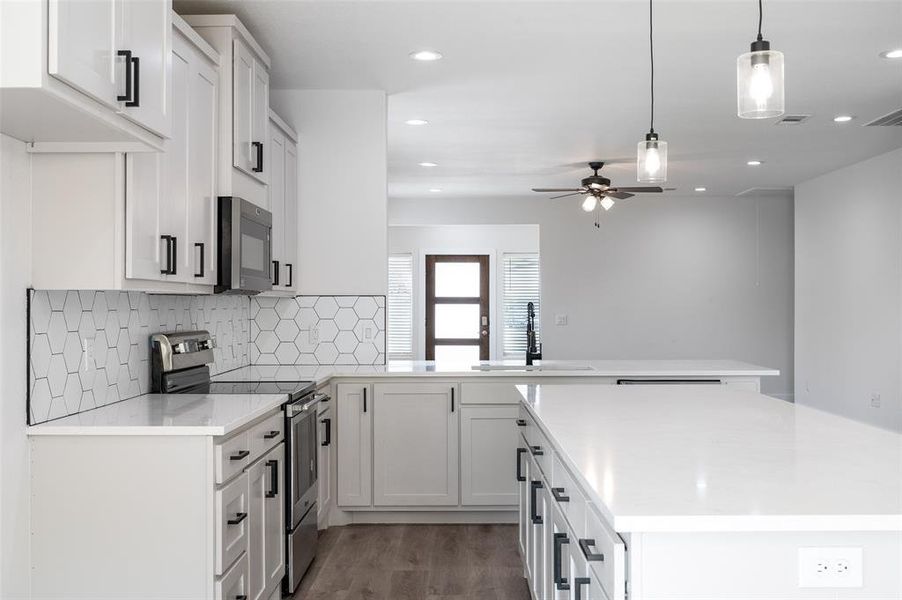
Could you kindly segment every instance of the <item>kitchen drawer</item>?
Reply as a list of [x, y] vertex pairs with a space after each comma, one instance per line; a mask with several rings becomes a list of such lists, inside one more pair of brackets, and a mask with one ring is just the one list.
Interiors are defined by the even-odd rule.
[[527, 424], [525, 428], [524, 435], [530, 448], [531, 453], [535, 460], [539, 468], [547, 478], [550, 474], [551, 470], [552, 458], [553, 452], [547, 438], [541, 431], [531, 417], [527, 415], [526, 420]]
[[230, 565], [248, 549], [249, 525], [249, 500], [248, 477], [246, 471], [215, 493], [216, 521], [216, 549], [215, 570], [216, 574], [223, 574]]
[[214, 445], [214, 452], [216, 483], [220, 484], [225, 482], [242, 471], [251, 462], [250, 458], [251, 454], [249, 445], [248, 432], [244, 431], [220, 443]]
[[522, 397], [513, 383], [460, 383], [461, 397], [461, 405], [480, 404], [511, 404], [516, 405], [520, 403]]
[[235, 600], [242, 597], [247, 598], [249, 591], [249, 562], [246, 552], [224, 575], [215, 581], [214, 590], [214, 596], [215, 600]]
[[586, 533], [580, 544], [590, 572], [594, 571], [605, 593], [610, 600], [625, 600], [625, 578], [626, 574], [625, 555], [626, 551], [624, 543], [617, 533], [610, 528], [591, 503], [588, 503], [586, 513]]
[[569, 471], [564, 465], [556, 452], [553, 457], [553, 463], [551, 477], [552, 496], [562, 496], [569, 499], [565, 501], [555, 498], [555, 502], [560, 508], [565, 518], [570, 525], [574, 533], [580, 536], [585, 534], [587, 502]]
[[281, 410], [250, 428], [247, 433], [250, 455], [247, 462], [252, 463], [284, 439], [284, 414]]

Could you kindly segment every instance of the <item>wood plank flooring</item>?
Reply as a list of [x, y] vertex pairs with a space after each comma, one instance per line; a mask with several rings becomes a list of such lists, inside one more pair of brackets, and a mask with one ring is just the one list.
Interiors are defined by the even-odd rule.
[[518, 549], [517, 525], [352, 525], [343, 527], [333, 527], [320, 533], [317, 556], [295, 595], [293, 600], [529, 600], [529, 594]]

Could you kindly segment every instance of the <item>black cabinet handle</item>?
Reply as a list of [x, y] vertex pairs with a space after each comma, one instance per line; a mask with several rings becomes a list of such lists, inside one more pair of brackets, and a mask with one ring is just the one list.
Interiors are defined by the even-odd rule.
[[367, 389], [365, 386], [363, 389], [363, 412], [366, 413], [367, 411]]
[[133, 78], [133, 85], [131, 97], [125, 104], [126, 107], [140, 107], [140, 72], [139, 57], [132, 57], [130, 60], [134, 69]]
[[161, 235], [160, 239], [165, 242], [166, 246], [166, 256], [165, 267], [160, 270], [161, 274], [172, 274], [172, 236], [166, 235]]
[[564, 591], [570, 589], [568, 579], [562, 576], [562, 546], [571, 543], [566, 533], [554, 533], [553, 564], [553, 580], [558, 590]]
[[588, 539], [579, 539], [579, 545], [587, 561], [594, 562], [604, 562], [604, 555], [600, 553], [594, 553], [589, 549], [595, 546], [595, 539], [590, 538]]
[[324, 439], [321, 443], [322, 446], [329, 446], [331, 443], [331, 418], [325, 418], [321, 420], [325, 427], [325, 434]]
[[240, 523], [248, 517], [248, 513], [244, 512], [237, 512], [235, 519], [230, 519], [226, 522], [230, 525], [236, 525]]
[[516, 425], [519, 427], [523, 427], [527, 426], [527, 421], [524, 419], [517, 419], [516, 421]]
[[287, 287], [291, 287], [293, 284], [293, 265], [289, 263], [286, 263], [286, 267], [288, 272], [288, 282], [284, 285]]
[[169, 274], [176, 275], [177, 273], [177, 266], [178, 262], [177, 253], [177, 236], [171, 236], [170, 242], [172, 247], [171, 252], [172, 261], [171, 270]]
[[277, 259], [272, 261], [273, 267], [273, 285], [279, 285], [280, 263]]
[[563, 492], [565, 492], [564, 488], [560, 487], [552, 487], [551, 492], [555, 500], [559, 502], [570, 502], [570, 497]]
[[235, 600], [247, 600], [249, 596], [245, 595], [237, 595], [236, 597], [235, 595]]
[[237, 453], [230, 456], [230, 460], [234, 461], [241, 460], [242, 460], [248, 456], [249, 456], [250, 452], [249, 450], [242, 450]]
[[200, 249], [200, 265], [199, 272], [195, 273], [194, 277], [204, 277], [205, 273], [205, 243], [195, 243], [194, 246]]
[[124, 64], [125, 66], [125, 95], [117, 95], [117, 100], [120, 101], [130, 102], [132, 99], [132, 52], [129, 50], [119, 50], [116, 55], [125, 58]]
[[278, 430], [272, 430], [262, 436], [265, 439], [272, 439], [278, 436], [281, 432]]
[[531, 481], [530, 499], [531, 503], [530, 515], [532, 523], [536, 525], [540, 525], [543, 524], [543, 517], [536, 512], [537, 507], [536, 506], [537, 501], [536, 494], [537, 490], [542, 489], [544, 486], [541, 481]]
[[452, 386], [450, 390], [451, 406], [451, 413], [455, 412], [455, 390], [453, 386]]
[[252, 147], [256, 148], [257, 151], [256, 156], [256, 166], [252, 167], [252, 171], [257, 172], [263, 172], [263, 142], [252, 142]]
[[265, 463], [271, 469], [270, 476], [270, 490], [266, 494], [266, 498], [275, 498], [278, 494], [278, 460], [270, 460]]
[[585, 577], [574, 577], [575, 591], [574, 600], [582, 600], [581, 590], [581, 586], [590, 584], [590, 579]]
[[522, 464], [521, 455], [528, 451], [524, 448], [517, 448], [516, 455], [516, 477], [517, 481], [524, 482], [526, 481], [526, 477], [522, 474], [522, 470], [521, 468]]
[[531, 451], [532, 456], [540, 456], [544, 455], [544, 453], [540, 446], [532, 446], [530, 447]]

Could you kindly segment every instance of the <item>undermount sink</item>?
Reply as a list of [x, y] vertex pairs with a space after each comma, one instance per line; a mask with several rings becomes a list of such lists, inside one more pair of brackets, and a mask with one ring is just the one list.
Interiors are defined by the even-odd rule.
[[472, 370], [485, 371], [589, 371], [594, 370], [592, 366], [584, 365], [552, 364], [544, 365], [520, 365], [510, 364], [500, 365], [483, 364], [471, 366]]

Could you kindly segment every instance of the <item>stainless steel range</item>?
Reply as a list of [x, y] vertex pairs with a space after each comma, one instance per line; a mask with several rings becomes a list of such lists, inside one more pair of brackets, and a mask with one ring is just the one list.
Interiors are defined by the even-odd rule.
[[[283, 487], [290, 492], [286, 497], [286, 533], [285, 538], [286, 574], [282, 585], [284, 594], [293, 593], [315, 556], [317, 540], [317, 453], [318, 445], [317, 408], [320, 403], [331, 401], [327, 394], [316, 392], [314, 382], [301, 380], [291, 381], [256, 379], [250, 369], [239, 369], [211, 377], [209, 367], [213, 360], [214, 341], [207, 331], [197, 331], [152, 335], [152, 391], [160, 393], [265, 394], [285, 394], [285, 434], [286, 454], [289, 458]], [[329, 443], [327, 430], [325, 443]]]

